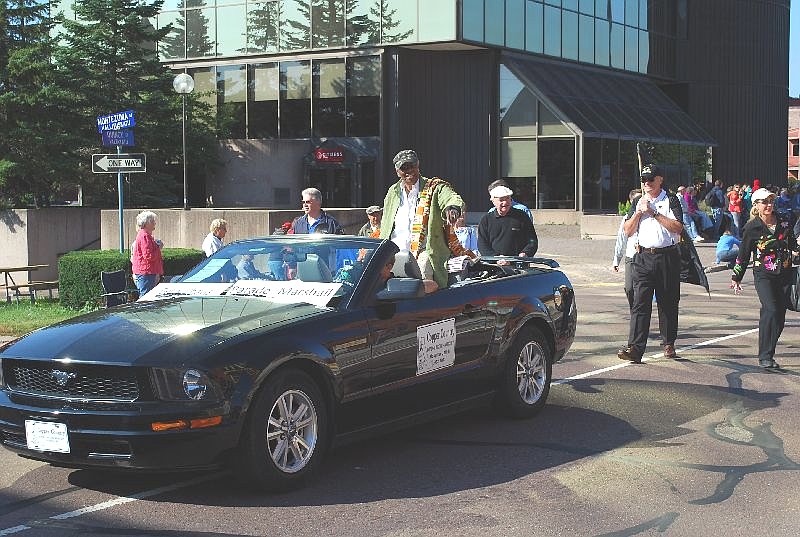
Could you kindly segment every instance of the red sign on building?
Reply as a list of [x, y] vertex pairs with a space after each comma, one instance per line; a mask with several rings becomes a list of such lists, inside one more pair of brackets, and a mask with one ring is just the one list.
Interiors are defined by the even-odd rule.
[[318, 148], [316, 149], [314, 155], [316, 161], [323, 162], [344, 162], [344, 149], [340, 147], [335, 148], [328, 148], [330, 149]]

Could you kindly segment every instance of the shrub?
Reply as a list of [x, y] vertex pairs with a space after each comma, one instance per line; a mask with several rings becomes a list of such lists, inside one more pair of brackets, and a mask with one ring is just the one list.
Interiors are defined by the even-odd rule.
[[627, 202], [618, 202], [618, 214], [621, 215], [626, 215], [629, 211], [631, 206], [631, 202], [629, 201], [625, 201]]
[[[103, 292], [100, 273], [106, 271], [125, 270], [129, 278], [129, 287], [134, 288], [131, 274], [130, 251], [121, 253], [117, 250], [91, 250], [69, 252], [59, 258], [59, 297], [63, 306], [75, 309], [81, 309], [87, 305], [93, 306], [98, 303]], [[177, 248], [164, 248], [162, 253], [165, 275], [169, 276], [185, 273], [205, 257], [201, 250]]]

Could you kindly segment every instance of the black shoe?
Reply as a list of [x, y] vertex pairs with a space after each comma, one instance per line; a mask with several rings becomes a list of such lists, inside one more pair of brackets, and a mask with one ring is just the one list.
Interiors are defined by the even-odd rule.
[[767, 359], [769, 360], [759, 360], [759, 366], [766, 369], [776, 369], [780, 368], [780, 365], [772, 359]]
[[638, 352], [631, 346], [626, 346], [618, 351], [617, 355], [619, 359], [629, 361], [635, 363], [641, 363], [643, 353]]

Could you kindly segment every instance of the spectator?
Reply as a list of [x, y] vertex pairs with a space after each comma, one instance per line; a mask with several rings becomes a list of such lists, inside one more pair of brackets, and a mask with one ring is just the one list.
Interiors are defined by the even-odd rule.
[[[535, 224], [534, 217], [531, 211], [527, 206], [523, 204], [518, 202], [512, 198], [511, 203], [512, 203], [512, 207], [523, 211], [530, 219], [533, 224]], [[498, 186], [502, 186], [506, 187], [510, 189], [510, 185], [503, 179], [498, 179], [489, 184], [487, 190], [489, 193], [493, 189]], [[490, 213], [495, 211], [496, 207], [493, 206], [488, 212]]]
[[207, 258], [223, 247], [223, 240], [227, 231], [227, 222], [223, 219], [215, 219], [211, 221], [210, 228], [210, 233], [205, 238], [202, 244], [202, 248]]
[[512, 197], [513, 191], [509, 188], [503, 185], [494, 187], [490, 192], [490, 198], [497, 211], [485, 213], [478, 226], [478, 247], [484, 256], [507, 256], [530, 257], [535, 256], [538, 246], [538, 239], [533, 224], [523, 211], [512, 207]]
[[687, 205], [689, 214], [692, 219], [696, 224], [699, 231], [705, 233], [710, 232], [713, 228], [713, 223], [707, 213], [699, 209], [696, 201], [695, 192], [695, 187], [689, 185], [684, 192], [684, 199]]
[[[682, 219], [684, 227], [690, 239], [694, 242], [704, 242], [704, 239], [698, 234], [696, 225], [689, 212], [688, 206], [685, 197], [686, 186], [679, 186], [676, 195], [681, 205], [683, 213]], [[619, 231], [618, 233], [618, 242], [619, 240]]]
[[740, 240], [732, 234], [730, 230], [725, 230], [718, 242], [716, 248], [716, 264], [726, 263], [730, 264], [729, 268], [733, 268], [735, 262], [737, 258], [739, 251]]
[[780, 215], [784, 216], [788, 216], [792, 211], [792, 201], [787, 188], [780, 188], [780, 195], [776, 198], [775, 203], [775, 209]]
[[163, 273], [163, 261], [161, 252], [162, 242], [154, 239], [152, 234], [156, 226], [157, 215], [150, 211], [143, 211], [136, 216], [136, 224], [139, 229], [132, 248], [131, 257], [133, 277], [141, 298], [157, 285]]
[[468, 249], [477, 254], [478, 254], [478, 243], [475, 228], [466, 225], [463, 213], [456, 221], [453, 227], [455, 233], [459, 241], [464, 248]]
[[732, 218], [733, 230], [735, 237], [740, 237], [741, 221], [741, 216], [743, 201], [741, 193], [741, 188], [739, 184], [734, 184], [728, 192], [727, 194], [728, 202], [728, 210]]
[[322, 194], [317, 188], [307, 188], [302, 191], [302, 208], [305, 214], [299, 217], [292, 222], [291, 233], [298, 234], [320, 233], [333, 234], [344, 234], [344, 230], [334, 217], [330, 216], [321, 208], [322, 204]]
[[362, 226], [357, 235], [359, 236], [372, 237], [377, 237], [380, 233], [380, 226], [382, 218], [383, 210], [382, 208], [376, 205], [372, 205], [366, 209], [366, 211], [368, 222]]
[[726, 199], [725, 194], [722, 189], [722, 180], [716, 180], [710, 191], [706, 194], [705, 199], [706, 204], [711, 211], [711, 218], [713, 222], [713, 226], [715, 235], [719, 234], [723, 217], [724, 209], [726, 205]]

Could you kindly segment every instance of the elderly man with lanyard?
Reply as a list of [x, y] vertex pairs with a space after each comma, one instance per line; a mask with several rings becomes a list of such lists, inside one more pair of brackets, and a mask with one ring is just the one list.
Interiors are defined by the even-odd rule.
[[424, 279], [433, 279], [441, 289], [448, 286], [448, 274], [446, 264], [452, 253], [459, 255], [469, 255], [473, 253], [463, 249], [451, 227], [463, 211], [464, 201], [447, 182], [435, 177], [431, 179], [421, 176], [417, 154], [412, 150], [402, 150], [394, 157], [393, 162], [399, 181], [388, 188], [383, 204], [384, 210], [380, 230], [380, 239], [390, 239], [403, 251], [408, 251], [417, 259]]
[[631, 264], [633, 289], [633, 305], [631, 309], [630, 329], [627, 347], [618, 350], [618, 358], [640, 363], [645, 352], [651, 319], [653, 295], [655, 290], [659, 307], [659, 325], [665, 357], [672, 358], [676, 357], [674, 346], [677, 335], [680, 288], [681, 257], [678, 245], [683, 224], [681, 207], [677, 198], [662, 188], [663, 174], [658, 166], [651, 164], [643, 167], [641, 173], [642, 195], [633, 205], [624, 226], [624, 231], [630, 237], [637, 233], [638, 243], [635, 256]]

